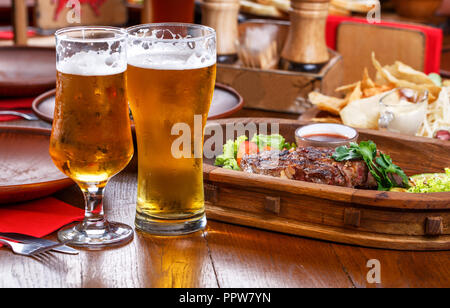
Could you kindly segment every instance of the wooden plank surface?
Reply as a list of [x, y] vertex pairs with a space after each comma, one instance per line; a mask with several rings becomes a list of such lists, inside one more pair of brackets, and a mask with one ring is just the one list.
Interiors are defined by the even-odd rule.
[[[363, 248], [320, 241], [217, 222], [209, 219], [206, 230], [192, 235], [176, 238], [150, 237], [137, 233], [133, 242], [123, 247], [101, 251], [82, 251], [77, 257], [54, 253], [45, 259], [36, 259], [16, 256], [6, 248], [0, 248], [0, 287], [223, 287], [430, 287], [450, 287], [450, 252], [403, 252]], [[108, 218], [133, 225], [136, 196], [136, 168], [134, 160], [126, 170], [115, 177], [107, 187], [105, 202], [105, 210]], [[366, 265], [370, 259], [379, 259], [381, 266], [381, 284], [369, 284], [366, 279], [369, 269]], [[76, 206], [82, 206], [82, 195], [75, 186], [55, 195], [59, 198]], [[23, 121], [1, 123], [0, 125], [24, 125]], [[31, 122], [33, 126], [48, 126], [41, 122]], [[240, 116], [248, 116], [251, 111], [243, 110]]]
[[[81, 251], [80, 255], [74, 256], [52, 253], [50, 257], [45, 259], [37, 259], [22, 257], [14, 255], [6, 248], [0, 248], [0, 287], [217, 287], [217, 282], [203, 231], [189, 236], [178, 238], [169, 238], [149, 237], [137, 232], [133, 242], [125, 246], [119, 248], [100, 251]], [[133, 172], [124, 172], [114, 178], [108, 185], [105, 200], [105, 209], [108, 219], [123, 222], [133, 226], [135, 209], [137, 174]], [[58, 194], [59, 198], [78, 206], [82, 206], [82, 195], [76, 188], [72, 188]], [[54, 240], [54, 235], [49, 237]]]
[[[332, 244], [334, 250], [343, 268], [347, 273], [354, 286], [359, 288], [363, 287], [412, 288], [449, 287], [450, 283], [449, 279], [450, 273], [450, 252], [424, 252], [392, 251], [388, 250], [372, 249]], [[380, 261], [381, 269], [381, 284], [369, 284], [366, 278], [369, 268], [365, 267], [370, 259], [376, 259]]]

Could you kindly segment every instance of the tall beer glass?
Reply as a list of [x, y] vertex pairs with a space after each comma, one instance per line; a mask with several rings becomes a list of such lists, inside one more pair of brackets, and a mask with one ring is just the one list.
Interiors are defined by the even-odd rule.
[[128, 57], [127, 84], [129, 101], [135, 123], [138, 149], [138, 190], [136, 228], [149, 233], [165, 235], [174, 235], [190, 233], [204, 228], [206, 224], [203, 185], [202, 155], [204, 130], [214, 89], [216, 70], [216, 38], [214, 30], [205, 26], [185, 24], [172, 24], [168, 23], [136, 26], [128, 29]]
[[133, 155], [133, 148], [126, 92], [125, 74], [126, 70], [126, 31], [118, 28], [106, 27], [74, 27], [56, 31], [57, 78], [56, 101], [50, 146], [50, 154], [56, 166], [78, 184], [85, 196], [86, 206], [84, 221], [80, 224], [63, 229], [57, 234], [61, 241], [70, 241], [69, 245], [93, 248], [120, 244], [133, 239], [133, 229], [125, 224], [107, 222], [104, 216], [102, 199], [105, 187], [111, 177], [126, 167]]

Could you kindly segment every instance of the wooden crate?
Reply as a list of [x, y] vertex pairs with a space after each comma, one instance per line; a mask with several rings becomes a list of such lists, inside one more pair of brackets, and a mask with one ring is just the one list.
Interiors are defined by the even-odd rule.
[[[317, 90], [325, 94], [331, 95], [335, 94], [334, 89], [341, 85], [341, 77], [342, 73], [341, 69], [342, 57], [335, 51], [329, 50], [330, 56], [330, 60], [326, 66], [324, 66], [320, 72], [316, 74], [296, 72], [281, 70], [265, 70], [242, 67], [239, 62], [234, 64], [218, 64], [217, 77], [218, 82], [229, 85], [234, 88], [243, 96], [245, 107], [265, 110], [295, 113], [301, 114], [311, 106], [306, 100], [308, 93], [312, 91]], [[239, 31], [242, 32], [248, 27], [256, 27], [271, 24], [278, 27], [278, 46], [283, 46], [285, 41], [289, 25], [289, 22], [279, 21], [255, 20], [240, 24]]]

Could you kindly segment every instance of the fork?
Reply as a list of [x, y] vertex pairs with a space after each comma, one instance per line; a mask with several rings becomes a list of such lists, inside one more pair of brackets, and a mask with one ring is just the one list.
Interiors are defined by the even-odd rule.
[[[49, 245], [56, 244], [59, 242], [56, 242], [44, 239], [31, 236], [23, 234], [13, 233], [6, 233], [0, 232], [0, 238], [2, 238], [16, 242], [20, 242], [24, 244], [28, 244], [28, 243], [41, 245]], [[67, 254], [76, 255], [80, 253], [76, 250], [70, 247], [64, 245], [64, 246], [53, 248], [53, 251]]]
[[0, 238], [0, 243], [2, 243], [10, 247], [13, 251], [15, 253], [19, 255], [28, 256], [35, 256], [40, 255], [48, 251], [53, 249], [64, 245], [66, 243], [57, 243], [50, 245], [28, 244], [21, 243], [17, 242], [13, 242], [2, 238]]

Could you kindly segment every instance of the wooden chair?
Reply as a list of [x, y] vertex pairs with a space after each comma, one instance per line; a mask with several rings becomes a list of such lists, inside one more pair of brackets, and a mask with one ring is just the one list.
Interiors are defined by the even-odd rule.
[[23, 46], [27, 45], [27, 37], [28, 17], [28, 13], [27, 9], [26, 0], [12, 0], [12, 7], [14, 39], [14, 44], [18, 46]]

